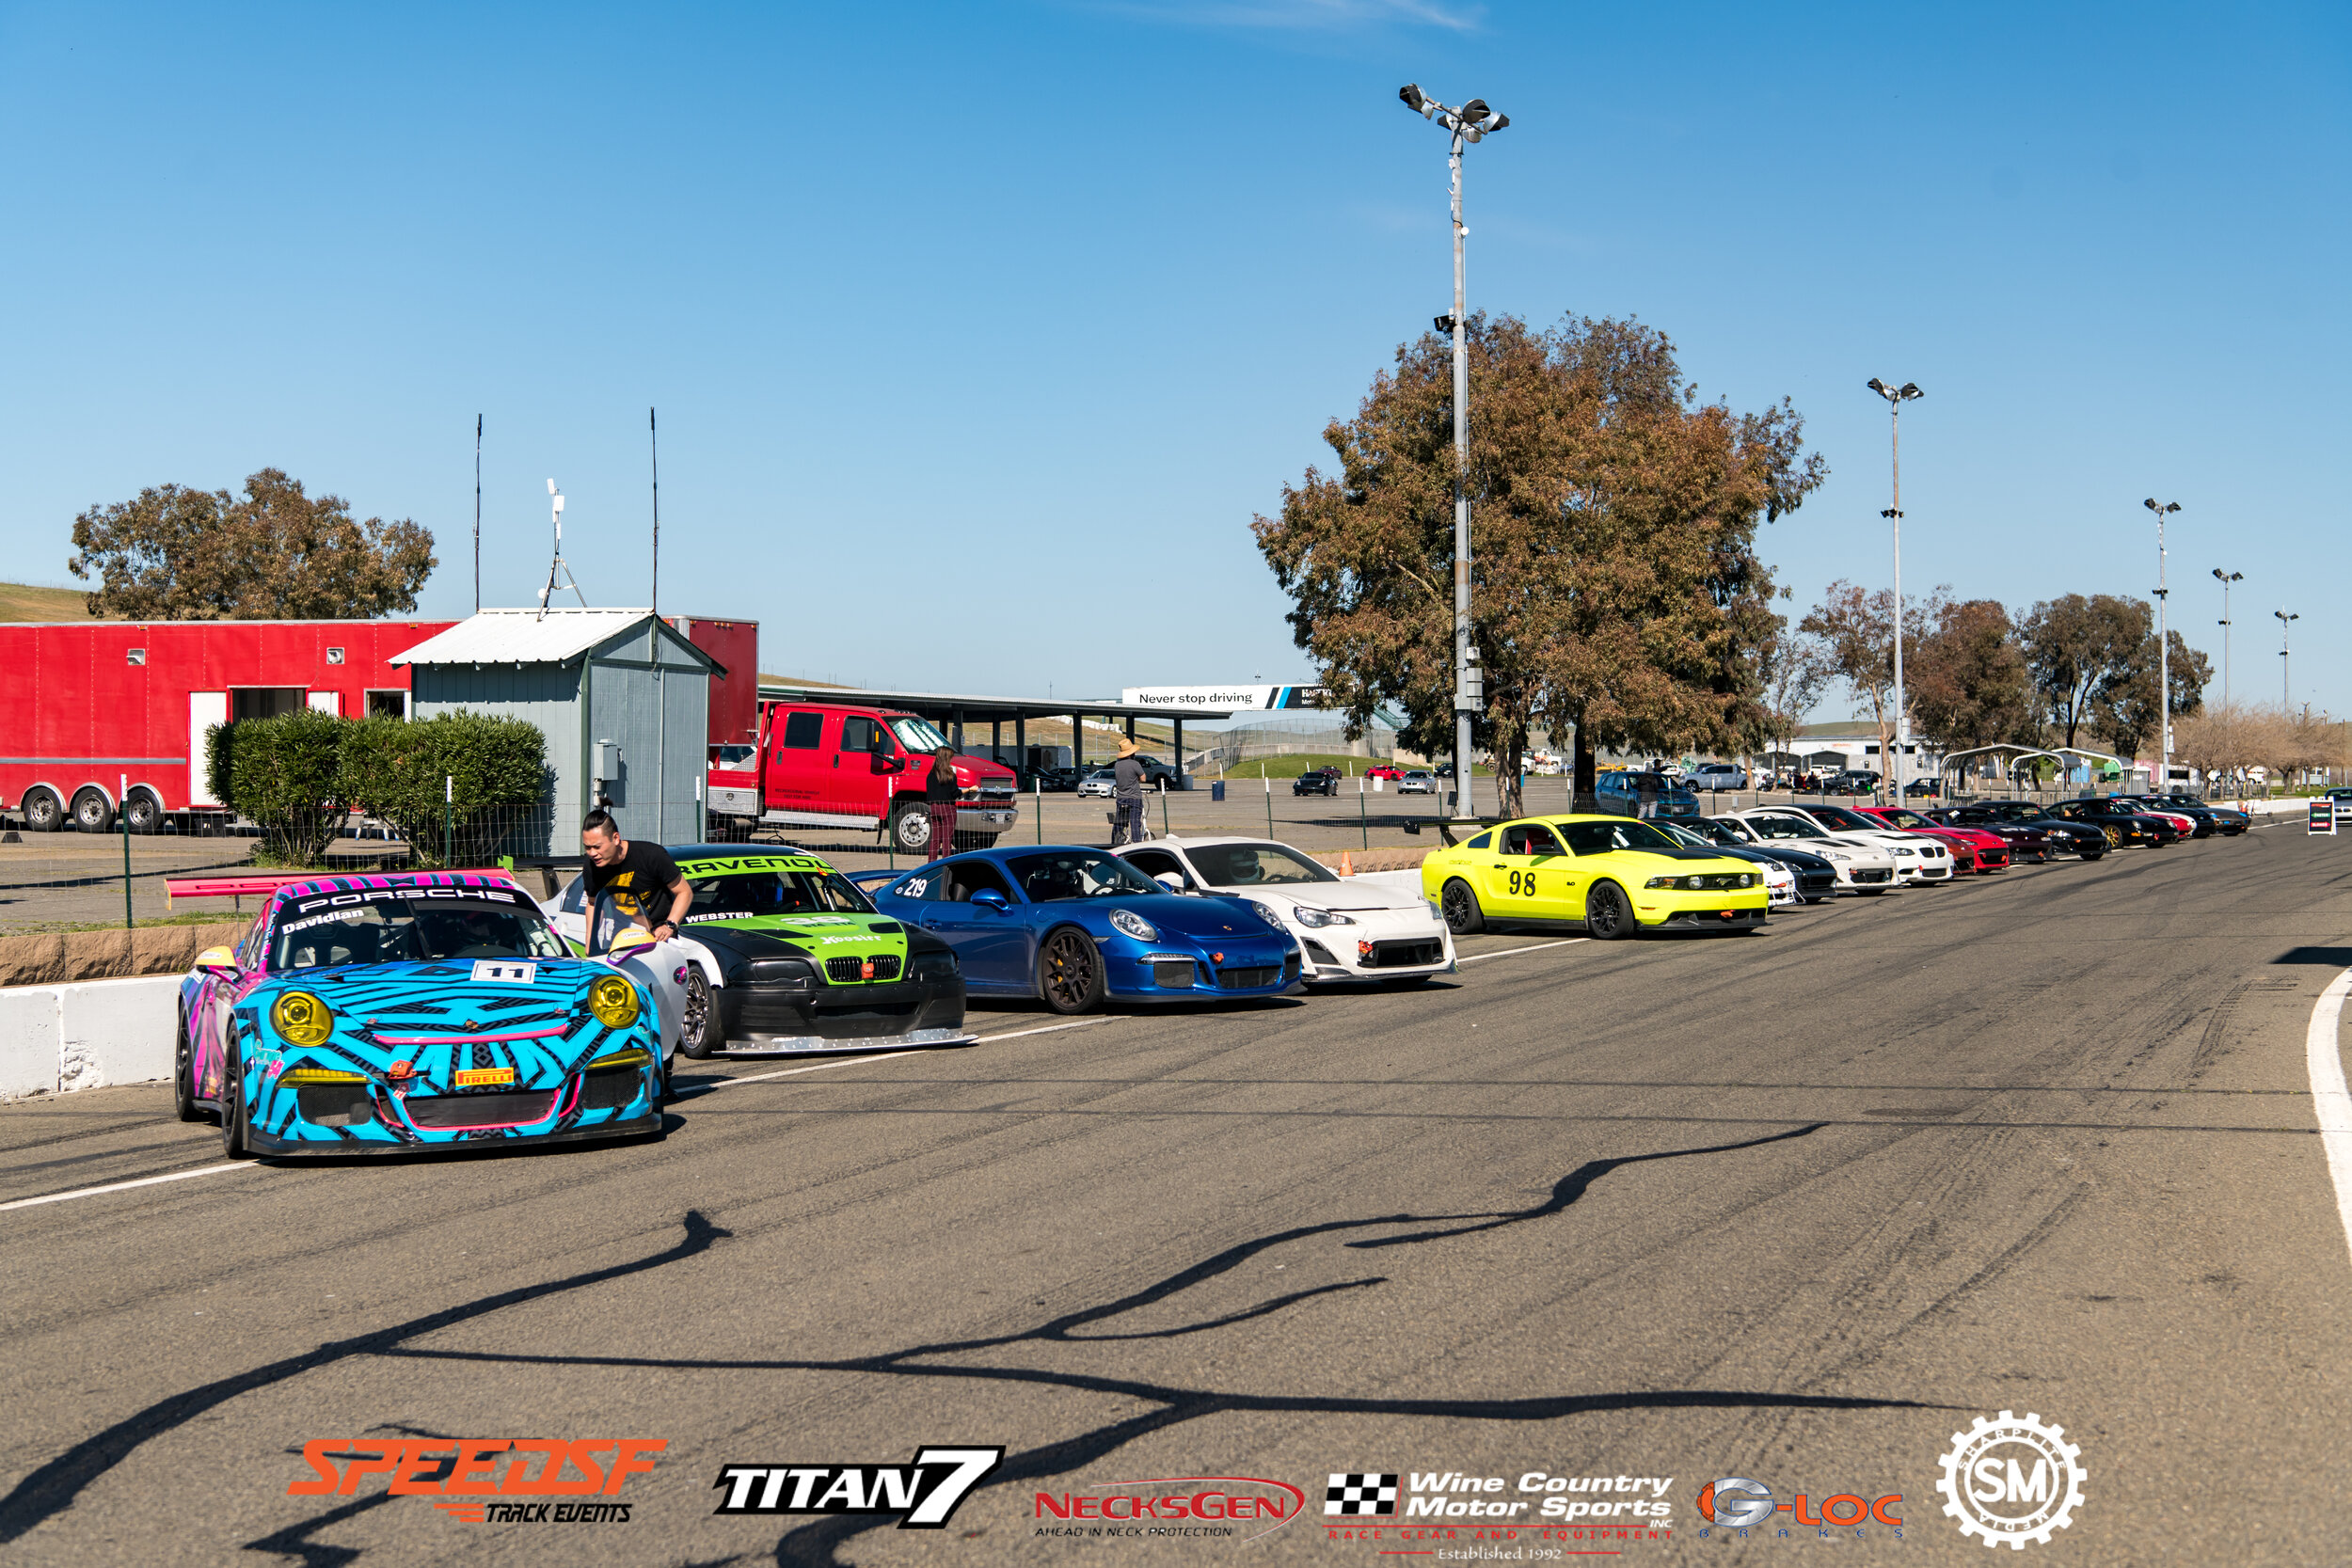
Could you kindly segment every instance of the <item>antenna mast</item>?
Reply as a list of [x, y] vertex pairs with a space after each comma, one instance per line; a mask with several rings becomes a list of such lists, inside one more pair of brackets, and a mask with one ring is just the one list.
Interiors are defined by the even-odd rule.
[[582, 608], [589, 608], [584, 594], [571, 573], [562, 552], [562, 516], [564, 507], [564, 497], [550, 477], [547, 482], [551, 502], [554, 537], [554, 553], [548, 583], [539, 596], [540, 610], [539, 619], [544, 620], [553, 593], [564, 587], [570, 587], [579, 597]]
[[659, 548], [659, 499], [658, 424], [655, 408], [649, 406], [649, 434], [652, 453], [653, 547], [652, 581], [649, 595], [651, 608], [658, 616]]
[[478, 412], [477, 420], [476, 477], [476, 507], [473, 540], [473, 563], [475, 612], [479, 614], [481, 608], [480, 571], [481, 507], [482, 489], [481, 475], [481, 461], [483, 417]]

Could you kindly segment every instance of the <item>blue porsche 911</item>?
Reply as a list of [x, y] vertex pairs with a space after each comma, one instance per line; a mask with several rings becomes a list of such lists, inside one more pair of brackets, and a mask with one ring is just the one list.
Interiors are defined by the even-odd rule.
[[1118, 857], [1090, 847], [1047, 847], [986, 850], [931, 863], [907, 873], [860, 875], [881, 912], [938, 936], [956, 950], [969, 996], [1038, 997], [1057, 1013], [1082, 1013], [1099, 1006], [1106, 996], [1141, 1004], [1278, 996], [1300, 982], [1300, 958], [1291, 937], [1266, 923], [1242, 897], [1170, 894]]

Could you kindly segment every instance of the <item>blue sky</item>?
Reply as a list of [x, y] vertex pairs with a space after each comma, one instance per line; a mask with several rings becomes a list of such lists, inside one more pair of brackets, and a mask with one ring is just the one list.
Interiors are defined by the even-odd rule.
[[2147, 593], [2156, 570], [2145, 495], [2173, 500], [2173, 624], [2219, 660], [2217, 566], [2237, 570], [2234, 689], [2277, 699], [2279, 606], [2296, 610], [2294, 700], [2350, 714], [2342, 463], [2352, 24], [2342, 8], [1644, 8], [1355, 0], [1071, 2], [924, 7], [0, 8], [0, 197], [8, 214], [0, 506], [14, 578], [62, 583], [74, 512], [162, 481], [229, 486], [265, 464], [437, 532], [443, 559], [421, 609], [469, 610], [474, 415], [485, 415], [484, 600], [525, 602], [547, 571], [546, 477], [567, 490], [566, 552], [596, 602], [645, 601], [647, 405], [661, 409], [664, 609], [759, 618], [768, 670], [938, 689], [1099, 694], [1129, 684], [1307, 675], [1247, 526], [1323, 451], [1318, 432], [1449, 298], [1443, 136], [1395, 102], [1406, 79], [1449, 102], [1483, 95], [1514, 121], [1469, 158], [1471, 302], [1548, 324], [1566, 312], [1634, 314], [1672, 334], [1703, 390], [1746, 407], [1793, 396], [1833, 479], [1764, 548], [1802, 610], [1834, 578], [1885, 578], [1886, 419], [1869, 375], [1921, 384], [1905, 423], [1905, 583], [2024, 605], [2065, 591]]

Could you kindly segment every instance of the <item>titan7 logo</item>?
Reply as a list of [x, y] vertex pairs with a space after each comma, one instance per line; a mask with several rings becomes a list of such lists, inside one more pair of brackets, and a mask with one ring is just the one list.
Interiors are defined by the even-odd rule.
[[897, 1528], [903, 1529], [943, 1529], [961, 1502], [1001, 1462], [1006, 1449], [999, 1448], [924, 1447], [908, 1465], [823, 1463], [726, 1465], [713, 1486], [725, 1492], [715, 1515], [843, 1514], [904, 1514]]

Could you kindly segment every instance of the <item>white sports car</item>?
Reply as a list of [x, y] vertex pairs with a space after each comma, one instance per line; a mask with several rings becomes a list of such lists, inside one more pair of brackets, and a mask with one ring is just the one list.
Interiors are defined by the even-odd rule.
[[1906, 883], [1951, 881], [1956, 874], [1955, 863], [1947, 846], [1926, 835], [1892, 831], [1863, 830], [1842, 825], [1796, 805], [1772, 805], [1737, 814], [1749, 819], [1767, 815], [1803, 821], [1831, 835], [1853, 841], [1876, 843], [1895, 858], [1898, 879]]
[[1420, 893], [1343, 879], [1299, 850], [1273, 841], [1242, 837], [1196, 838], [1168, 836], [1112, 850], [1172, 891], [1240, 895], [1250, 899], [1263, 917], [1295, 939], [1304, 958], [1303, 978], [1310, 984], [1346, 982], [1417, 984], [1454, 969], [1454, 954], [1450, 933], [1435, 909]]
[[1808, 819], [1772, 813], [1747, 812], [1711, 818], [1737, 832], [1749, 834], [1759, 842], [1783, 842], [1828, 860], [1836, 875], [1838, 893], [1876, 895], [1898, 890], [1903, 885], [1897, 858], [1886, 847], [1858, 835], [1830, 834]]

